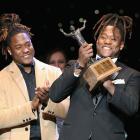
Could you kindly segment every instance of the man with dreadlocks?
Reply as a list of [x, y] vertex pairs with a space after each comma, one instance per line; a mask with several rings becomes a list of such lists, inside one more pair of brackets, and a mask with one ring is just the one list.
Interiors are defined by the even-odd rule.
[[62, 103], [57, 104], [52, 102], [45, 93], [49, 91], [49, 87], [53, 82], [53, 81], [61, 75], [61, 69], [45, 64], [34, 58], [35, 51], [32, 44], [31, 39], [31, 35], [30, 30], [31, 29], [20, 23], [20, 19], [18, 15], [14, 13], [7, 13], [0, 16], [0, 44], [3, 54], [7, 57], [9, 53], [12, 58], [12, 62], [0, 72], [0, 140], [56, 140], [56, 124], [54, 115], [61, 117], [65, 116], [65, 110]]
[[118, 14], [110, 13], [105, 15], [96, 23], [93, 30], [97, 29], [94, 35], [96, 43], [97, 52], [96, 59], [101, 58], [111, 57], [114, 63], [118, 66], [122, 68], [119, 72], [112, 75], [113, 80], [106, 77], [99, 86], [90, 93], [87, 87], [87, 83], [82, 76], [90, 58], [93, 56], [92, 44], [88, 44], [86, 43], [80, 47], [79, 52], [79, 56], [77, 61], [71, 62], [60, 77], [53, 83], [50, 89], [49, 93], [49, 97], [55, 102], [59, 102], [66, 98], [66, 97], [70, 96], [70, 107], [61, 132], [60, 135], [59, 140], [125, 140], [127, 135], [125, 131], [125, 121], [135, 114], [138, 111], [139, 101], [140, 85], [139, 87], [140, 79], [140, 73], [137, 71], [119, 62], [118, 61], [118, 57], [125, 45], [125, 41], [126, 35], [131, 34], [132, 24], [132, 19], [127, 16], [119, 16]]

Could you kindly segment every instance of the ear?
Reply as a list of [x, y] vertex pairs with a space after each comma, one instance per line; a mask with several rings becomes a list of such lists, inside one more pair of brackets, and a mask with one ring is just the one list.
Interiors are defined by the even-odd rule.
[[96, 42], [96, 46], [97, 46], [99, 42], [97, 38]]
[[10, 47], [7, 47], [7, 52], [8, 50], [9, 55], [12, 55]]
[[124, 42], [121, 42], [120, 49], [120, 51], [123, 50], [124, 46]]

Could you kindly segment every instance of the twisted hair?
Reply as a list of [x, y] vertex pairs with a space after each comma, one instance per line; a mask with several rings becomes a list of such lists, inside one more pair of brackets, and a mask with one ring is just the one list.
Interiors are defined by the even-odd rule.
[[94, 24], [93, 30], [95, 30], [94, 37], [95, 40], [97, 40], [97, 38], [100, 33], [107, 25], [111, 25], [119, 29], [121, 36], [122, 42], [123, 40], [125, 44], [126, 35], [128, 34], [129, 36], [129, 40], [131, 37], [132, 31], [132, 27], [133, 21], [131, 17], [127, 16], [119, 16], [118, 14], [108, 13], [110, 14], [103, 15], [100, 20], [99, 19], [95, 25]]
[[2, 54], [5, 55], [6, 59], [7, 57], [7, 47], [10, 43], [11, 39], [12, 36], [18, 33], [24, 33], [24, 32], [28, 34], [31, 39], [32, 34], [33, 35], [30, 31], [30, 28], [20, 23], [21, 21], [20, 17], [18, 17], [20, 16], [14, 13], [5, 13], [7, 14], [2, 14], [0, 17], [0, 47], [2, 50]]

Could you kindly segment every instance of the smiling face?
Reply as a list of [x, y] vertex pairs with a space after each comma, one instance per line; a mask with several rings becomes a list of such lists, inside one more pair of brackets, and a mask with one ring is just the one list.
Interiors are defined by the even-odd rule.
[[10, 45], [8, 47], [8, 51], [9, 53], [12, 57], [15, 62], [16, 63], [26, 65], [28, 65], [32, 63], [35, 52], [30, 38], [28, 35], [29, 34], [23, 33], [19, 33], [15, 34], [15, 35], [11, 37]]
[[124, 45], [124, 41], [123, 43], [120, 32], [117, 27], [116, 29], [114, 26], [109, 25], [105, 27], [101, 33], [100, 33], [96, 42], [97, 50], [97, 54], [101, 56], [102, 57], [114, 57], [118, 56], [119, 52], [123, 49]]

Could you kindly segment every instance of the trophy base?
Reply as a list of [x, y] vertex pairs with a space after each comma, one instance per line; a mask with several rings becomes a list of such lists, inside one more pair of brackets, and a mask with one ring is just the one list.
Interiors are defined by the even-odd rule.
[[87, 82], [89, 87], [89, 91], [91, 91], [95, 88], [98, 83], [104, 80], [109, 76], [110, 76], [114, 73], [120, 70], [121, 68], [116, 66], [110, 57], [108, 57], [103, 59], [102, 59], [94, 63], [88, 67], [85, 71], [83, 75], [83, 77]]

